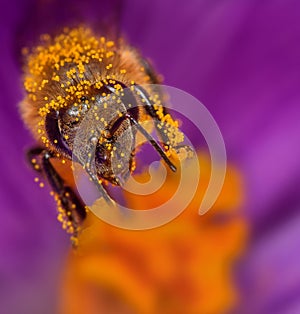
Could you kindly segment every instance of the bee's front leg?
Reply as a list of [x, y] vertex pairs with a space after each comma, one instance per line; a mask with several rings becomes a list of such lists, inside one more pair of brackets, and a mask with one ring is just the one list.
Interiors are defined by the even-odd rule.
[[27, 153], [27, 157], [30, 164], [36, 171], [42, 174], [49, 183], [51, 187], [58, 205], [58, 219], [62, 222], [63, 228], [73, 235], [73, 239], [75, 240], [78, 232], [79, 226], [86, 216], [86, 212], [85, 207], [82, 201], [76, 194], [71, 187], [67, 185], [55, 169], [51, 163], [50, 159], [54, 158], [53, 154], [44, 148], [40, 147], [30, 149]]
[[[155, 121], [155, 123], [156, 129], [159, 135], [163, 142], [164, 148], [167, 150], [172, 146], [172, 149], [178, 154], [182, 154], [186, 155], [187, 158], [191, 158], [194, 154], [194, 150], [190, 147], [188, 145], [170, 145], [170, 139], [168, 135], [167, 128], [167, 123], [163, 123], [159, 117], [154, 107], [154, 104], [146, 90], [142, 87], [138, 85], [134, 85], [134, 89], [139, 96], [142, 100], [146, 111]], [[167, 114], [167, 110], [164, 106], [162, 109], [165, 116]]]
[[[165, 132], [165, 128], [161, 126], [161, 120], [158, 115], [154, 107], [154, 104], [150, 98], [150, 96], [145, 89], [141, 86], [137, 85], [133, 85], [133, 88], [138, 96], [140, 97], [143, 102], [143, 106], [148, 114], [149, 114], [149, 116], [153, 118], [155, 122], [154, 122], [156, 129], [164, 144], [164, 146], [169, 146], [168, 142], [169, 138]], [[161, 108], [163, 109], [164, 114], [166, 114], [166, 109], [165, 107]]]

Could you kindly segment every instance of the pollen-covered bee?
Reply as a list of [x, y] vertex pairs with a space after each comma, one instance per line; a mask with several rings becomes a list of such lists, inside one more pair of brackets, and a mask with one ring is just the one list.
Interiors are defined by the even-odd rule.
[[[135, 150], [136, 132], [141, 133], [150, 143], [172, 170], [176, 172], [176, 168], [169, 158], [171, 152], [183, 139], [177, 123], [166, 111], [162, 105], [159, 93], [149, 88], [144, 88], [143, 84], [157, 84], [160, 80], [149, 64], [137, 51], [121, 40], [115, 42], [103, 37], [96, 37], [90, 29], [80, 27], [73, 29], [64, 29], [61, 34], [53, 38], [48, 35], [43, 35], [41, 44], [30, 51], [26, 51], [26, 64], [24, 70], [24, 84], [26, 95], [20, 106], [23, 120], [32, 132], [39, 146], [28, 151], [28, 158], [34, 169], [41, 173], [49, 183], [58, 205], [58, 218], [62, 223], [64, 228], [75, 237], [82, 221], [86, 215], [85, 206], [79, 196], [64, 178], [65, 172], [72, 171], [72, 160], [76, 160], [86, 172], [97, 187], [104, 199], [110, 201], [111, 199], [106, 189], [106, 184], [120, 185], [135, 168]], [[149, 119], [153, 121], [161, 141], [157, 141], [140, 123]], [[75, 138], [83, 132], [85, 137], [75, 151]], [[58, 172], [56, 159], [66, 166], [63, 173]], [[112, 159], [118, 159], [118, 165], [113, 170]], [[91, 169], [92, 163], [96, 170]]]

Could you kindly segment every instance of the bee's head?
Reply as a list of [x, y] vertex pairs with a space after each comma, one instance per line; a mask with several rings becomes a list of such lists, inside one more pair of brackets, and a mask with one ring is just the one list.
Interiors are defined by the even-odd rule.
[[[90, 99], [82, 97], [79, 102], [70, 105], [58, 111], [54, 111], [48, 114], [46, 118], [46, 128], [50, 142], [58, 151], [62, 152], [69, 158], [77, 161], [84, 167], [96, 172], [98, 178], [107, 180], [115, 184], [125, 181], [130, 171], [135, 140], [135, 132], [128, 117], [128, 111], [124, 102], [117, 100], [114, 96], [106, 97], [101, 97], [96, 95]], [[133, 108], [132, 114], [137, 115], [136, 111]]]

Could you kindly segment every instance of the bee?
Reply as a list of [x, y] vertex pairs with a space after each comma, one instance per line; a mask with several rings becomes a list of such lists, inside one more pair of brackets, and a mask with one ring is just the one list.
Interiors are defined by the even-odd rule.
[[[40, 46], [25, 51], [24, 84], [25, 96], [20, 105], [22, 119], [37, 141], [37, 146], [29, 150], [27, 154], [30, 163], [49, 183], [58, 208], [58, 218], [64, 227], [74, 240], [86, 215], [86, 207], [76, 191], [63, 176], [72, 171], [71, 161], [75, 159], [82, 167], [96, 186], [105, 200], [109, 202], [111, 198], [107, 190], [107, 184], [120, 185], [135, 168], [135, 144], [137, 132], [146, 138], [172, 171], [177, 171], [170, 158], [170, 153], [182, 140], [182, 134], [178, 128], [178, 122], [173, 119], [162, 104], [160, 93], [150, 88], [144, 88], [145, 84], [159, 84], [160, 80], [148, 61], [142, 57], [138, 51], [127, 44], [123, 39], [112, 41], [105, 37], [97, 37], [89, 28], [80, 27], [71, 29], [66, 28], [57, 36], [42, 35]], [[161, 141], [156, 140], [143, 126], [141, 122], [151, 119]], [[83, 130], [86, 136], [75, 153], [75, 138]], [[57, 169], [57, 160], [68, 167], [61, 174]], [[118, 167], [113, 169], [112, 156], [118, 161]], [[91, 169], [92, 163], [96, 170]], [[82, 127], [83, 122], [86, 126]]]

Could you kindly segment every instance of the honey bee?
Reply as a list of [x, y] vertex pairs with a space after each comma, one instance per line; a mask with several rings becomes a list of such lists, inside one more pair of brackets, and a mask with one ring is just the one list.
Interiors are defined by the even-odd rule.
[[[142, 85], [160, 83], [159, 77], [147, 61], [133, 48], [122, 39], [115, 41], [102, 37], [97, 37], [89, 28], [80, 27], [72, 29], [65, 29], [57, 36], [42, 35], [41, 44], [30, 51], [25, 50], [24, 85], [26, 93], [20, 107], [23, 120], [31, 131], [39, 146], [28, 150], [28, 161], [49, 183], [58, 206], [58, 218], [74, 240], [86, 215], [86, 208], [75, 189], [64, 178], [65, 173], [72, 170], [72, 160], [76, 159], [97, 187], [104, 199], [109, 202], [111, 198], [107, 190], [107, 182], [118, 186], [135, 169], [135, 149], [136, 133], [140, 132], [154, 148], [172, 171], [177, 171], [170, 158], [170, 153], [182, 140], [182, 134], [178, 128], [178, 122], [173, 119], [162, 104], [160, 94]], [[148, 119], [153, 121], [161, 141], [156, 140], [140, 123]], [[75, 137], [83, 129], [87, 134], [87, 140], [81, 143], [81, 148], [74, 153]], [[55, 159], [68, 166], [64, 173], [59, 173], [55, 164]], [[117, 169], [112, 169], [112, 157], [114, 153], [119, 163]], [[93, 162], [96, 172], [90, 170]], [[83, 120], [87, 126], [82, 128]]]

